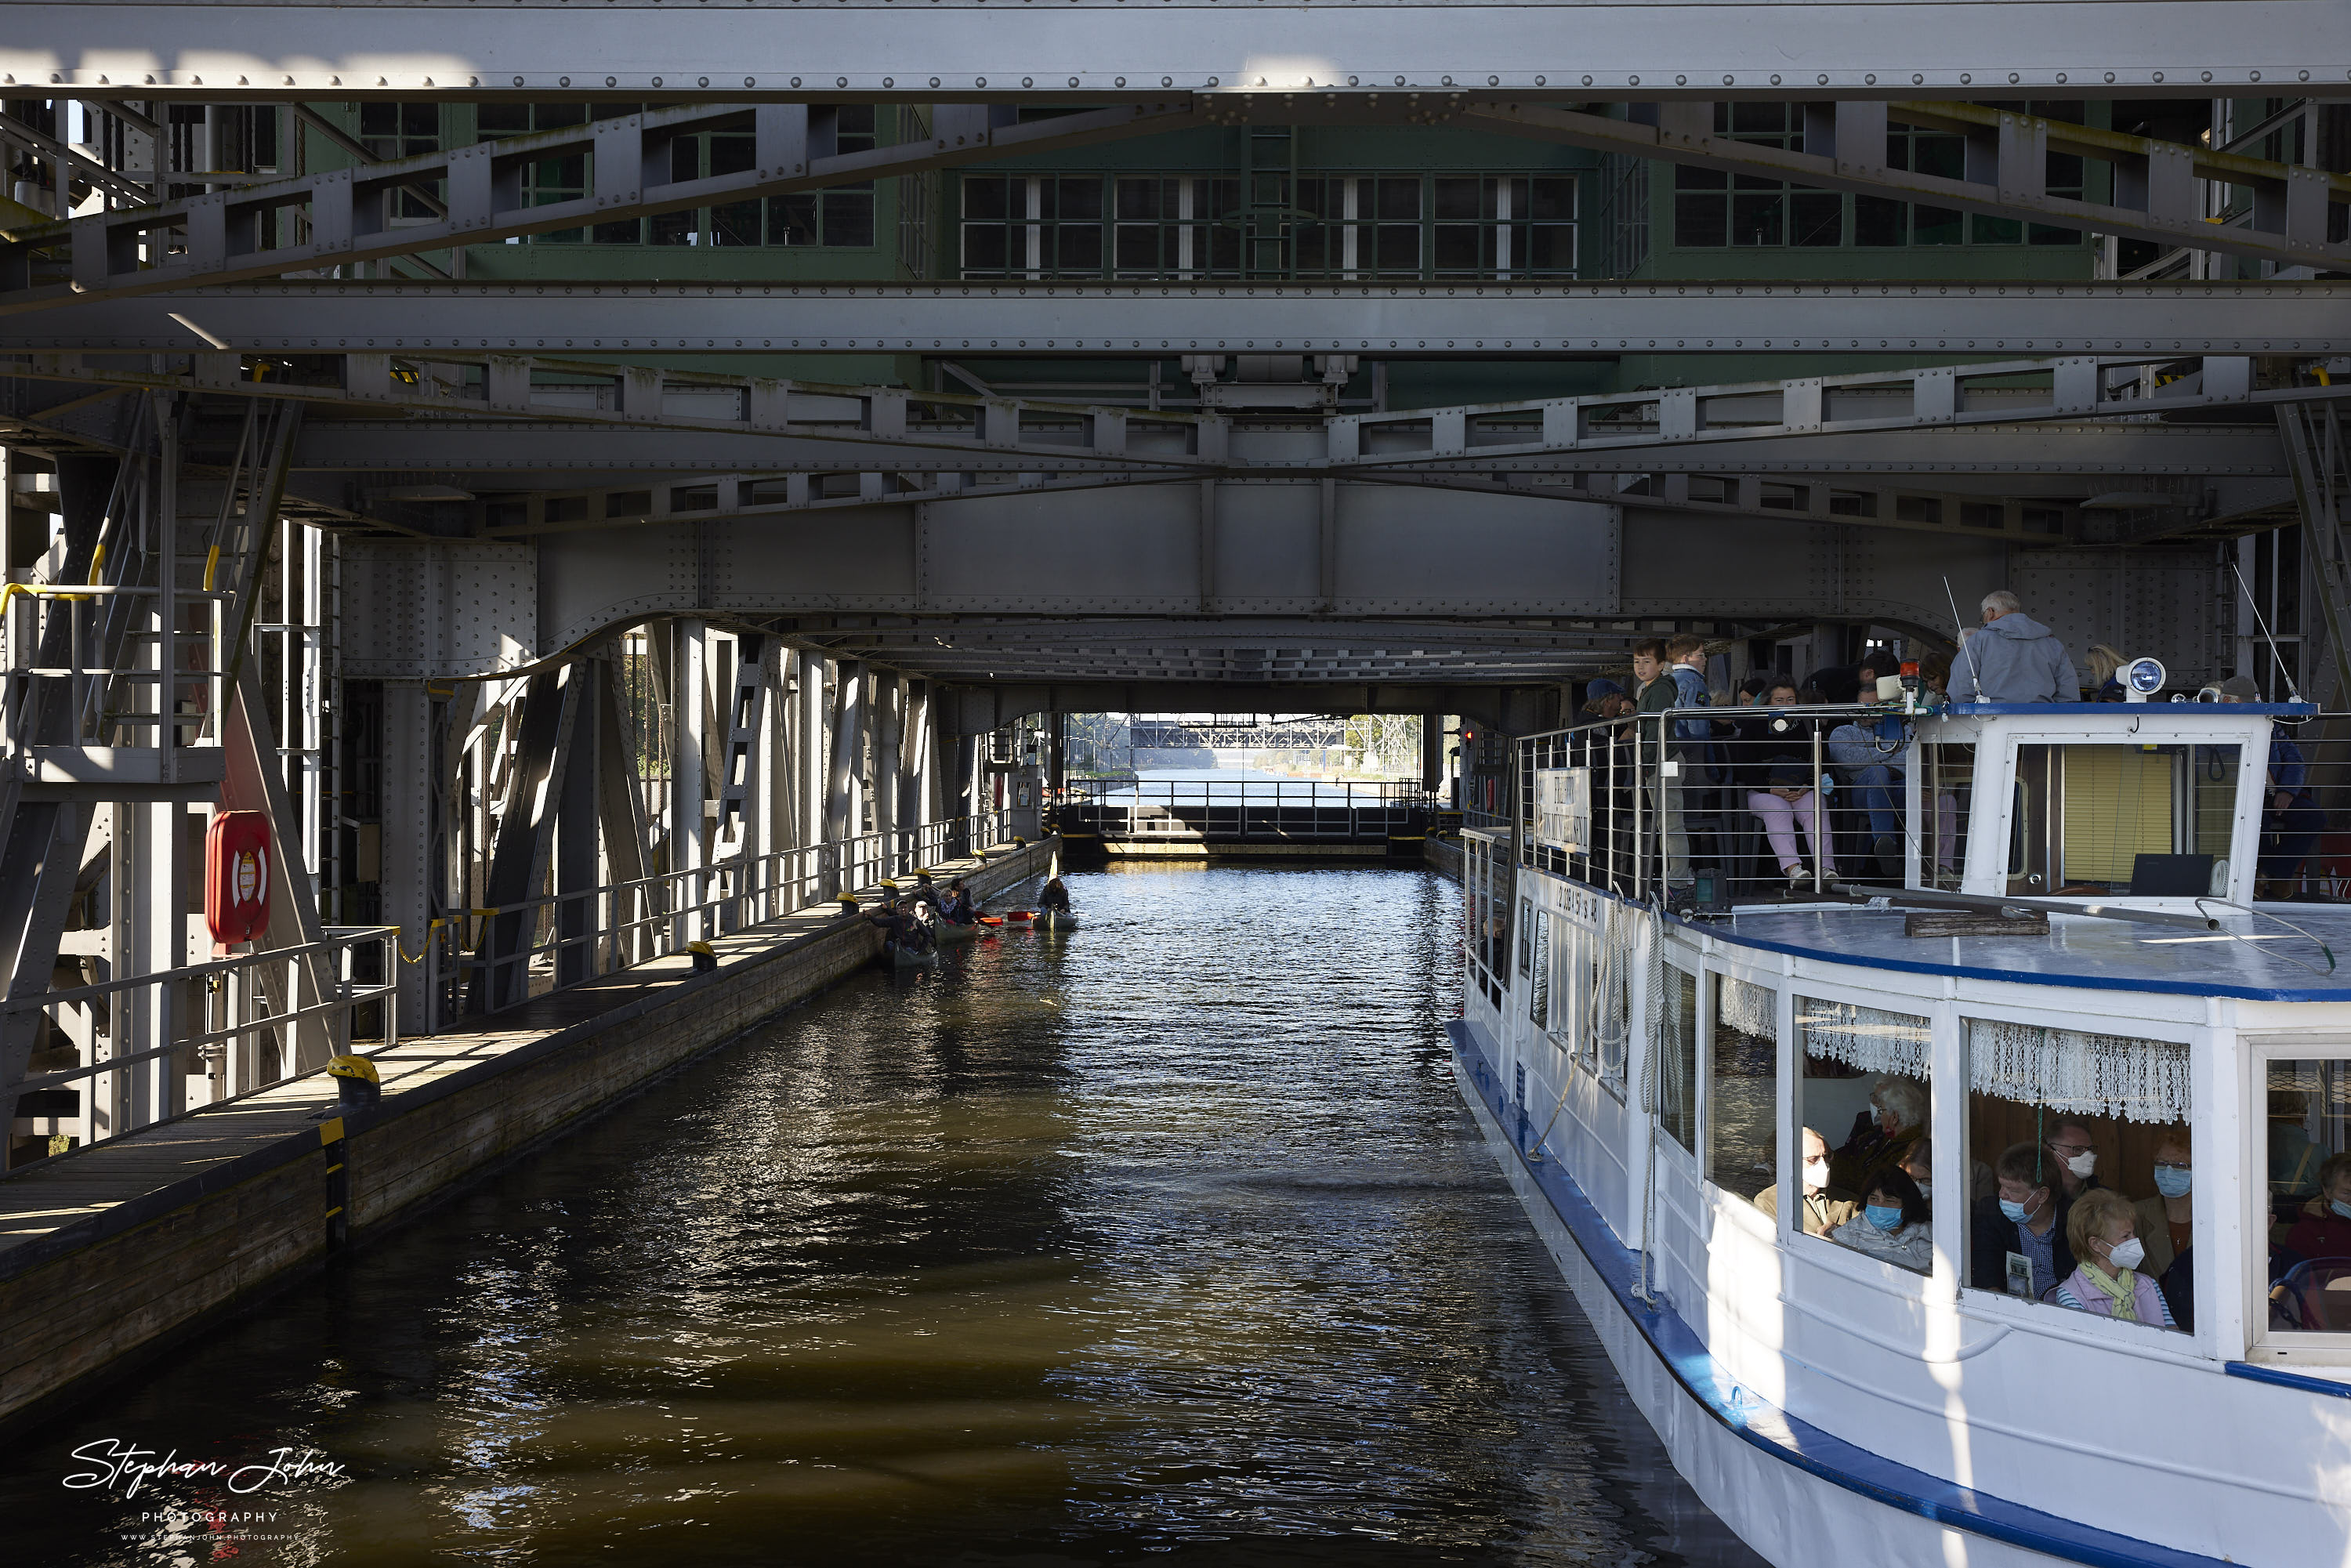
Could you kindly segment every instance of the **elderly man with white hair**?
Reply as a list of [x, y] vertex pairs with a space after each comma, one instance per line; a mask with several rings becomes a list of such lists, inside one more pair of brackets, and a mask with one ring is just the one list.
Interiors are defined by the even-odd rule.
[[1954, 703], [2034, 703], [2072, 702], [2079, 699], [2078, 679], [2063, 646], [2047, 627], [2023, 613], [2018, 597], [2003, 589], [1988, 594], [1981, 600], [1982, 629], [1966, 639], [1954, 663], [1949, 695]]

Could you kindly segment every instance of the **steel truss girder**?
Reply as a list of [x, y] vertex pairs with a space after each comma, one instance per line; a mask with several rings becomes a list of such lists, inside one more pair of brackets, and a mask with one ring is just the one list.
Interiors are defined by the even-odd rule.
[[[476, 244], [652, 214], [1079, 146], [1202, 123], [1186, 106], [1117, 106], [1025, 124], [1007, 123], [987, 105], [940, 105], [930, 139], [846, 153], [836, 152], [835, 111], [798, 103], [670, 108], [361, 166], [265, 180], [231, 190], [90, 214], [15, 233], [0, 247], [0, 280], [26, 280], [0, 291], [0, 314], [37, 310], [70, 301], [152, 295], [199, 283], [279, 276], [291, 271]], [[668, 178], [674, 141], [716, 129], [748, 129], [754, 136], [754, 166], [737, 172], [682, 181]], [[584, 156], [590, 162], [590, 193], [568, 201], [534, 205], [526, 172], [541, 159]], [[424, 223], [392, 225], [390, 197], [404, 188], [446, 182], [446, 212]], [[31, 254], [62, 245], [69, 249], [70, 282], [30, 283]], [[281, 227], [300, 232], [298, 243], [268, 244]]]
[[[1646, 107], [1653, 124], [1536, 104], [1485, 104], [1468, 110], [1453, 124], [1575, 147], [2088, 230], [2126, 237], [2321, 268], [2340, 268], [2351, 256], [2351, 245], [2328, 243], [2330, 206], [2351, 199], [2351, 176], [1962, 103], [1849, 102], [1808, 106], [1801, 152], [1716, 134], [1712, 103], [1685, 100]], [[1959, 132], [1967, 139], [1966, 177], [1957, 179], [1888, 167], [1886, 160], [1887, 121]], [[2116, 190], [2132, 200], [2101, 204], [2048, 194], [2045, 187], [2047, 158], [2056, 152], [2112, 165]], [[2209, 186], [2251, 187], [2255, 197], [2242, 226], [2212, 223]]]
[[[394, 376], [388, 354], [348, 354], [342, 388], [246, 379], [275, 367], [225, 354], [197, 355], [187, 372], [131, 369], [71, 355], [37, 355], [0, 368], [36, 379], [198, 394], [235, 394], [467, 422], [464, 429], [511, 466], [549, 466], [538, 439], [569, 424], [761, 436], [771, 469], [821, 468], [872, 462], [884, 450], [912, 471], [990, 472], [1081, 469], [1234, 474], [1372, 474], [1384, 468], [1514, 469], [1525, 459], [1744, 444], [1948, 428], [2088, 420], [2150, 421], [2189, 413], [2351, 396], [2351, 385], [2256, 388], [2252, 357], [2160, 354], [1978, 362], [1826, 376], [1281, 421], [1280, 428], [1238, 426], [1228, 416], [727, 376], [517, 355], [480, 359], [481, 382], [461, 385], [432, 374]], [[1032, 424], [1059, 431], [1052, 440], [1023, 440]], [[396, 466], [462, 466], [455, 455]], [[446, 375], [457, 363], [424, 367]], [[1739, 464], [1735, 449], [1715, 460]]]
[[705, 353], [861, 352], [1119, 358], [1196, 352], [1348, 352], [1394, 358], [1551, 358], [1563, 353], [1800, 352], [1998, 355], [2351, 352], [2351, 285], [2338, 282], [1797, 283], [1728, 280], [1529, 285], [1467, 282], [1322, 286], [1150, 284], [760, 284], [434, 283], [369, 286], [321, 281], [193, 287], [155, 299], [105, 299], [0, 319], [0, 351], [185, 352], [201, 345], [169, 316], [181, 314], [220, 345], [243, 353]]
[[590, 26], [549, 5], [485, 6], [444, 0], [216, 5], [192, 0], [9, 0], [0, 35], [0, 69], [8, 82], [88, 94], [196, 99], [541, 96], [635, 100], [679, 91], [884, 99], [969, 93], [1094, 101], [1157, 86], [1268, 91], [1489, 85], [1590, 97], [1784, 96], [1792, 91], [1877, 96], [1897, 82], [1918, 93], [1973, 95], [1997, 86], [2021, 97], [2254, 93], [2298, 81], [2343, 83], [2351, 70], [2351, 16], [2326, 0], [2007, 5], [1959, 3], [1792, 4], [1734, 8], [1664, 0], [1645, 5], [1298, 3], [1123, 6], [1099, 0], [1012, 11], [967, 0], [925, 8], [919, 25], [872, 0], [812, 8], [759, 0], [756, 9], [600, 5]]

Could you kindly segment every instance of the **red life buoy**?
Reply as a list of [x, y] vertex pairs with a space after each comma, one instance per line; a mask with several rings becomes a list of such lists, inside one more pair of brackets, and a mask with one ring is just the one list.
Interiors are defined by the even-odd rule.
[[204, 914], [214, 941], [226, 945], [258, 939], [266, 931], [270, 915], [270, 831], [266, 813], [252, 810], [215, 812], [205, 838]]

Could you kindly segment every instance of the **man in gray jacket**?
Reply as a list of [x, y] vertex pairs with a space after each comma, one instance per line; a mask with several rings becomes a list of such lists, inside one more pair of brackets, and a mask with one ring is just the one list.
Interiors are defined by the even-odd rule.
[[2004, 590], [1992, 591], [1980, 601], [1984, 628], [1967, 639], [1953, 665], [1949, 692], [1953, 703], [2033, 703], [2073, 702], [2079, 699], [2079, 681], [2062, 644], [2046, 627], [2023, 613], [2018, 597]]

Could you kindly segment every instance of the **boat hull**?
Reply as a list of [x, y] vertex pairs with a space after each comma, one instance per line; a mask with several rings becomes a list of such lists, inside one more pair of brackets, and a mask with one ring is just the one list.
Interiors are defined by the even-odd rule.
[[[1878, 1500], [1865, 1477], [1845, 1482], [1826, 1479], [1776, 1451], [1771, 1440], [1735, 1427], [1691, 1388], [1691, 1358], [1677, 1354], [1670, 1335], [1635, 1321], [1622, 1294], [1576, 1238], [1550, 1191], [1521, 1156], [1499, 1118], [1491, 1079], [1480, 1085], [1476, 1055], [1457, 1044], [1452, 1059], [1457, 1086], [1502, 1172], [1601, 1340], [1625, 1390], [1664, 1443], [1677, 1469], [1712, 1511], [1768, 1561], [1792, 1568], [1849, 1564], [1855, 1568], [1881, 1568], [1889, 1563], [1947, 1563], [1985, 1568], [2085, 1561], [2078, 1555], [2055, 1555], [1947, 1524], [1911, 1507]], [[1670, 1312], [1658, 1315], [1679, 1325]]]

